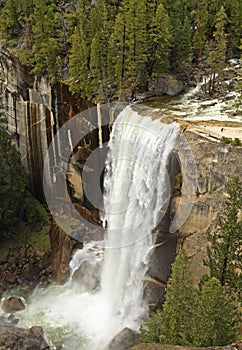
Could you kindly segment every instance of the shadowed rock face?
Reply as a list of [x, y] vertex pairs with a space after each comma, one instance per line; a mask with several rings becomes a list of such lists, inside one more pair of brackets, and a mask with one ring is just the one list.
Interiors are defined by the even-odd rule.
[[44, 200], [42, 185], [43, 162], [49, 145], [57, 130], [69, 119], [74, 115], [80, 112], [80, 105], [84, 109], [86, 106], [78, 99], [73, 96], [65, 85], [52, 87], [46, 77], [37, 78], [29, 73], [26, 67], [22, 66], [16, 58], [11, 56], [7, 51], [0, 47], [0, 114], [6, 118], [8, 130], [14, 137], [23, 162], [29, 174], [29, 182], [32, 191], [39, 200]]

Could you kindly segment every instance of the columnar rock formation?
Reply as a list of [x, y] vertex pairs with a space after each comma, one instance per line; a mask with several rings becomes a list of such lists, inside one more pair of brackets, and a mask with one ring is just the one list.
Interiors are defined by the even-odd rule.
[[64, 85], [52, 87], [46, 77], [39, 78], [29, 73], [27, 67], [21, 65], [17, 58], [4, 49], [0, 47], [0, 115], [6, 119], [8, 131], [14, 136], [24, 164], [29, 173], [30, 185], [32, 192], [41, 200], [43, 200], [42, 182], [43, 164], [44, 158], [51, 140], [61, 126], [81, 109], [86, 107], [82, 101], [70, 94], [68, 87]]

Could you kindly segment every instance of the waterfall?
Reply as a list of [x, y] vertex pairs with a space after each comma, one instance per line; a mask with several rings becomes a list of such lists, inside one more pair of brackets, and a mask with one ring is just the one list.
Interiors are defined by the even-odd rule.
[[[160, 121], [140, 115], [130, 107], [126, 107], [119, 115], [114, 123], [108, 146], [108, 154], [106, 162], [106, 170], [104, 178], [104, 210], [102, 216], [102, 221], [107, 228], [104, 242], [90, 242], [81, 250], [76, 252], [71, 262], [71, 278], [64, 286], [53, 285], [45, 289], [37, 289], [30, 298], [28, 307], [20, 314], [21, 325], [42, 324], [48, 339], [56, 345], [52, 349], [63, 349], [59, 344], [64, 344], [64, 348], [76, 350], [85, 349], [99, 350], [106, 349], [112, 338], [126, 326], [137, 331], [140, 325], [142, 316], [147, 313], [147, 306], [143, 296], [144, 278], [149, 266], [149, 258], [154, 239], [152, 232], [163, 216], [169, 202], [170, 191], [169, 178], [166, 168], [179, 131], [179, 126], [175, 123], [165, 124]], [[86, 275], [82, 273], [83, 279], [76, 282], [74, 276], [79, 267], [83, 267], [87, 269]]]
[[150, 248], [154, 242], [152, 232], [161, 218], [167, 206], [170, 192], [169, 181], [166, 166], [177, 136], [179, 128], [176, 124], [164, 124], [157, 120], [152, 121], [151, 118], [141, 116], [128, 106], [118, 117], [114, 124], [109, 144], [109, 151], [106, 163], [104, 206], [105, 212], [102, 220], [108, 225], [105, 243], [104, 263], [101, 283], [103, 294], [109, 301], [113, 317], [117, 314], [122, 327], [127, 326], [137, 328], [136, 322], [145, 309], [143, 297], [143, 281], [148, 268]]

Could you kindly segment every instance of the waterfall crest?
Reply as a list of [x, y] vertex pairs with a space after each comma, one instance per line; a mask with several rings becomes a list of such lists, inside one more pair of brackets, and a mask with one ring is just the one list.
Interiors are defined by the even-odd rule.
[[[27, 308], [20, 315], [21, 325], [28, 326], [39, 323], [43, 326], [48, 339], [53, 341], [53, 349], [62, 349], [63, 347], [55, 344], [63, 344], [65, 348], [76, 350], [85, 349], [99, 350], [106, 349], [112, 338], [126, 326], [137, 331], [140, 325], [142, 316], [147, 312], [147, 306], [143, 298], [143, 292], [144, 278], [149, 266], [149, 258], [152, 246], [154, 242], [152, 232], [162, 217], [169, 202], [170, 189], [169, 178], [166, 168], [180, 128], [176, 123], [164, 124], [159, 120], [153, 120], [149, 117], [141, 116], [130, 107], [126, 107], [119, 115], [114, 123], [108, 147], [109, 147], [104, 180], [104, 210], [102, 216], [103, 223], [107, 228], [104, 242], [91, 242], [80, 251], [76, 252], [70, 264], [71, 270], [70, 280], [63, 286], [54, 285], [44, 289], [37, 289], [32, 295]], [[89, 281], [85, 279], [77, 281], [73, 278], [77, 269], [84, 263], [89, 267], [88, 275], [99, 277], [99, 282], [93, 290], [89, 288], [93, 280]], [[53, 335], [56, 328], [57, 334]]]

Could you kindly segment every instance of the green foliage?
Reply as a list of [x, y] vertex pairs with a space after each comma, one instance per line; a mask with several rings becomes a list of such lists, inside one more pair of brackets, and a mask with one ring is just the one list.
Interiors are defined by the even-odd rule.
[[147, 322], [146, 321], [145, 326], [141, 327], [140, 334], [140, 338], [141, 342], [146, 343], [158, 343], [161, 341], [162, 327], [162, 311], [158, 310], [154, 312]]
[[22, 63], [28, 65], [34, 74], [48, 76], [52, 84], [64, 81], [70, 85], [71, 91], [95, 102], [108, 101], [115, 97], [134, 98], [137, 93], [147, 90], [152, 79], [171, 70], [186, 81], [194, 69], [194, 63], [210, 77], [209, 91], [212, 91], [223, 70], [226, 57], [238, 56], [242, 31], [242, 4], [240, 0], [151, 0], [96, 0], [71, 0], [67, 2], [54, 0], [3, 0], [0, 9], [0, 39], [20, 56]]
[[226, 32], [228, 33], [227, 38], [228, 50], [228, 54], [232, 57], [237, 53], [239, 48], [240, 48], [240, 40], [242, 37], [242, 2], [239, 0], [227, 0], [225, 3], [226, 12], [228, 16], [228, 19], [226, 27]]
[[90, 93], [89, 89], [90, 85], [89, 77], [88, 62], [88, 55], [82, 23], [80, 21], [76, 27], [71, 39], [72, 39], [72, 46], [70, 52], [70, 76], [71, 74], [69, 85], [70, 83], [70, 88], [73, 93], [80, 92], [83, 97], [87, 97]]
[[172, 267], [172, 274], [168, 282], [165, 302], [162, 311], [157, 311], [152, 314], [150, 318], [141, 329], [140, 336], [140, 340], [145, 343], [163, 343], [176, 345], [195, 346], [216, 346], [229, 344], [237, 339], [240, 317], [239, 311], [235, 302], [218, 280], [214, 277], [204, 276], [200, 291], [194, 288], [192, 274], [187, 255], [183, 249], [178, 255]]
[[222, 137], [220, 141], [222, 143], [231, 144], [233, 147], [242, 146], [242, 144], [239, 138], [231, 139], [233, 138], [223, 137]]
[[162, 326], [163, 336], [162, 340], [164, 343], [168, 343], [180, 345], [188, 345], [192, 343], [194, 324], [194, 316], [197, 296], [193, 286], [192, 272], [189, 263], [188, 257], [185, 251], [181, 250], [176, 259], [172, 267], [172, 274], [167, 284], [166, 299], [163, 308]]
[[[99, 0], [93, 8], [91, 12], [92, 22], [95, 22], [96, 29], [91, 43], [90, 62], [90, 72], [92, 80], [92, 88], [93, 94], [98, 94], [98, 98], [107, 101], [111, 98], [110, 94], [111, 94], [110, 88], [114, 83], [114, 72], [112, 62], [112, 55], [110, 45], [110, 37], [112, 29], [108, 20], [109, 15], [108, 8], [103, 0]], [[98, 85], [100, 88], [99, 92], [97, 89]]]
[[150, 78], [154, 74], [159, 74], [167, 72], [169, 69], [170, 64], [169, 63], [169, 58], [171, 47], [171, 41], [172, 37], [170, 29], [170, 24], [169, 17], [162, 3], [159, 4], [155, 13], [151, 20], [151, 24], [149, 44], [150, 46], [148, 51], [149, 59], [149, 71], [148, 73]]
[[18, 1], [16, 0], [6, 0], [0, 14], [0, 25], [2, 37], [5, 40], [9, 40], [13, 39], [18, 38], [18, 34], [20, 29], [20, 25], [18, 19], [17, 6], [18, 8]]
[[193, 44], [196, 54], [197, 52], [197, 58], [198, 66], [201, 70], [201, 68], [206, 60], [207, 56], [208, 39], [208, 32], [209, 30], [208, 25], [209, 19], [208, 6], [208, 2], [203, 0], [199, 0], [197, 4], [197, 7], [193, 12], [195, 19], [196, 27], [196, 31], [193, 38]]
[[137, 86], [141, 86], [144, 84], [146, 71], [144, 68], [147, 57], [147, 38], [146, 27], [147, 23], [146, 18], [146, 7], [147, 1], [143, 0], [124, 0], [119, 13], [116, 18], [112, 40], [115, 46], [113, 59], [115, 70], [115, 76], [119, 84], [120, 91], [127, 89], [131, 94], [132, 99], [135, 95], [135, 90]]
[[198, 303], [195, 318], [195, 331], [193, 344], [195, 345], [204, 347], [228, 345], [237, 339], [239, 322], [238, 311], [230, 295], [227, 294], [218, 280], [214, 277], [204, 283]]
[[165, 0], [163, 3], [166, 9], [170, 19], [172, 39], [171, 42], [172, 47], [171, 52], [171, 57], [170, 59], [172, 68], [179, 71], [183, 65], [187, 66], [183, 68], [188, 69], [187, 63], [191, 63], [192, 54], [191, 56], [193, 31], [192, 26], [192, 10], [194, 10], [194, 2], [191, 0], [176, 0], [172, 1]]
[[225, 32], [225, 26], [227, 22], [227, 15], [224, 6], [221, 7], [215, 18], [215, 30], [213, 34], [214, 40], [212, 43], [212, 47], [209, 53], [208, 59], [208, 63], [210, 67], [210, 75], [209, 94], [214, 90], [216, 81], [219, 79], [215, 76], [217, 75], [221, 77], [223, 72], [223, 68], [225, 68], [226, 55], [227, 45], [227, 36]]
[[180, 172], [176, 175], [175, 180], [176, 180], [175, 189], [180, 190], [181, 190], [182, 185], [183, 181], [182, 173]]
[[61, 29], [61, 18], [55, 1], [51, 0], [34, 0], [35, 7], [32, 15], [32, 19], [33, 43], [31, 55], [31, 62], [33, 67], [32, 72], [38, 75], [48, 74], [54, 84], [58, 80], [60, 73], [60, 67], [62, 44], [59, 39], [59, 32]]
[[242, 297], [241, 293], [242, 287], [242, 276], [241, 272], [242, 268], [242, 221], [239, 215], [242, 208], [242, 182], [240, 178], [236, 177], [228, 183], [227, 188], [228, 198], [226, 202], [226, 207], [218, 222], [218, 227], [214, 234], [209, 233], [208, 237], [209, 243], [207, 250], [208, 258], [204, 261], [205, 265], [209, 267], [211, 277], [217, 278], [223, 286], [226, 286], [231, 292], [235, 293], [241, 302]]

